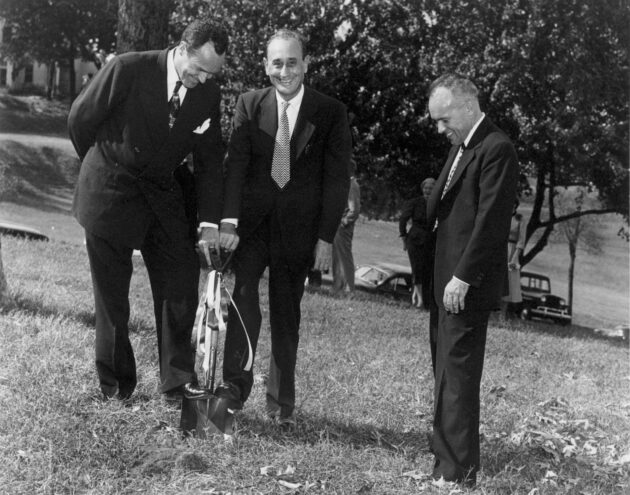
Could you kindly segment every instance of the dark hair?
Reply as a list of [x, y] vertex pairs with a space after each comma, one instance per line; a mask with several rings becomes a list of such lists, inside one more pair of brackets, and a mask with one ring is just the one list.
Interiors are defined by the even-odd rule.
[[429, 98], [432, 96], [436, 89], [441, 88], [445, 88], [449, 90], [455, 95], [478, 99], [479, 91], [473, 82], [465, 76], [457, 73], [447, 73], [436, 79], [430, 86], [428, 94]]
[[181, 42], [185, 43], [188, 52], [196, 50], [208, 42], [211, 42], [217, 55], [221, 55], [227, 51], [229, 40], [227, 32], [223, 26], [212, 18], [207, 17], [202, 19], [198, 19], [189, 24], [182, 34], [181, 38]]
[[287, 40], [293, 39], [297, 40], [300, 44], [302, 53], [302, 58], [305, 58], [307, 54], [306, 41], [303, 35], [298, 32], [287, 29], [280, 29], [273, 34], [269, 39], [266, 46], [267, 50], [272, 41], [276, 39], [280, 39]]

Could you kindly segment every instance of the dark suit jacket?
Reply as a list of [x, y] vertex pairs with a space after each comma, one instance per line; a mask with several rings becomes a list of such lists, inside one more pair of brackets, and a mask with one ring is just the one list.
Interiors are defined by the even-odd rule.
[[276, 94], [273, 86], [241, 95], [237, 103], [227, 159], [226, 195], [223, 218], [239, 218], [239, 234], [244, 242], [269, 214], [277, 215], [280, 222], [285, 255], [301, 263], [309, 263], [317, 238], [332, 243], [348, 198], [349, 178], [349, 163], [351, 155], [351, 137], [344, 105], [338, 101], [306, 87], [291, 142], [291, 179], [281, 192], [271, 177], [271, 169], [275, 139], [278, 124]]
[[[168, 50], [126, 53], [116, 57], [99, 70], [90, 83], [73, 103], [68, 120], [70, 136], [82, 163], [74, 198], [74, 213], [80, 224], [88, 231], [99, 236], [112, 239], [130, 247], [140, 247], [154, 214], [170, 236], [188, 235], [188, 223], [185, 215], [182, 189], [173, 177], [174, 170], [189, 153], [193, 152], [199, 221], [220, 222], [222, 195], [222, 161], [223, 155], [220, 125], [220, 89], [212, 80], [188, 90], [173, 128], [169, 132], [166, 60]], [[192, 132], [209, 118], [211, 123], [210, 127], [203, 135]]]
[[465, 303], [465, 310], [491, 310], [499, 307], [507, 268], [506, 248], [518, 177], [518, 163], [515, 149], [505, 134], [492, 123], [486, 115], [473, 135], [468, 147], [464, 151], [444, 198], [440, 200], [451, 165], [458, 151], [458, 146], [453, 146], [427, 205], [427, 216], [430, 226], [438, 219], [434, 275], [434, 296], [439, 306], [443, 307], [444, 288], [453, 276], [470, 284]]
[[[419, 196], [408, 201], [403, 208], [399, 220], [399, 232], [402, 237], [406, 237], [406, 241], [418, 246], [421, 246], [428, 241], [431, 228], [427, 225], [426, 210], [426, 201], [423, 196]], [[410, 218], [412, 223], [408, 231], [407, 225]]]

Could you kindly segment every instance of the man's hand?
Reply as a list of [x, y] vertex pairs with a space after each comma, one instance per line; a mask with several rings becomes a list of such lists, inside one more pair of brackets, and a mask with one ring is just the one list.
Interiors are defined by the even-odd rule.
[[321, 239], [318, 239], [315, 249], [314, 256], [315, 254], [315, 261], [312, 269], [318, 270], [322, 272], [326, 272], [330, 269], [332, 257], [332, 244], [326, 242]]
[[421, 285], [419, 284], [415, 284], [413, 288], [412, 299], [412, 305], [417, 307], [419, 308], [422, 306], [423, 302], [421, 292]]
[[210, 250], [217, 250], [219, 247], [219, 232], [218, 228], [214, 227], [201, 227], [199, 235], [198, 247], [203, 253], [209, 266], [212, 266], [210, 255]]
[[406, 238], [403, 237], [402, 240], [403, 251], [407, 251], [407, 247]]
[[454, 277], [453, 276], [446, 286], [444, 292], [443, 301], [446, 311], [452, 313], [456, 314], [465, 309], [465, 299], [469, 286], [470, 285]]
[[229, 222], [222, 222], [220, 226], [219, 239], [220, 247], [225, 250], [229, 252], [234, 251], [237, 247], [239, 243], [239, 237], [236, 231], [235, 225]]

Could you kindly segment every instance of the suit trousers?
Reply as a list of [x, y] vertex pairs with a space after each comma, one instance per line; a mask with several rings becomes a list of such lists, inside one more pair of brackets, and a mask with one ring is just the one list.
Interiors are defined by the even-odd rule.
[[[140, 249], [148, 272], [152, 291], [157, 337], [161, 386], [162, 393], [195, 379], [194, 360], [190, 341], [198, 299], [197, 288], [199, 273], [198, 259], [192, 238], [170, 239], [155, 219]], [[131, 394], [137, 383], [135, 358], [129, 336], [129, 288], [133, 270], [132, 249], [112, 240], [93, 235], [86, 231], [86, 244], [90, 264], [95, 301], [96, 333], [95, 343], [96, 365], [102, 391], [106, 396], [114, 396], [117, 390], [122, 394]]]
[[480, 407], [480, 384], [482, 375], [489, 311], [465, 311], [458, 314], [447, 313], [441, 305], [438, 310], [431, 310], [431, 347], [435, 378], [434, 399], [434, 414], [432, 448], [435, 455], [435, 465], [433, 475], [436, 479], [443, 476], [447, 481], [464, 482], [474, 484], [480, 464], [479, 427]]
[[282, 244], [281, 227], [272, 213], [258, 227], [252, 235], [243, 240], [237, 249], [232, 262], [235, 278], [233, 297], [234, 304], [230, 305], [224, 352], [223, 380], [239, 387], [242, 401], [247, 401], [253, 385], [253, 371], [243, 369], [247, 359], [247, 343], [242, 323], [244, 324], [255, 354], [262, 321], [259, 293], [259, 283], [265, 269], [269, 267], [269, 307], [271, 338], [271, 352], [266, 397], [268, 413], [290, 416], [295, 408], [295, 371], [299, 339], [300, 305], [304, 290], [304, 284], [310, 264], [310, 259], [300, 263], [288, 259]]
[[347, 225], [340, 225], [337, 230], [333, 243], [332, 269], [333, 271], [333, 291], [339, 291], [343, 290], [347, 287], [350, 291], [354, 290], [354, 273], [355, 269], [352, 251], [352, 246], [354, 227], [354, 222]]

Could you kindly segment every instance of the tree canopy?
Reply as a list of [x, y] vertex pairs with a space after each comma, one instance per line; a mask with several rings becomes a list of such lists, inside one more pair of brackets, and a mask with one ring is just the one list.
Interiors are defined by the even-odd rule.
[[[483, 110], [507, 132], [516, 145], [521, 163], [523, 193], [533, 192], [533, 210], [527, 229], [528, 239], [536, 239], [524, 256], [525, 264], [543, 249], [555, 224], [577, 216], [615, 212], [628, 216], [628, 58], [630, 9], [624, 0], [565, 0], [554, 2], [543, 0], [405, 0], [307, 0], [302, 2], [238, 0], [181, 0], [172, 24], [177, 30], [195, 16], [210, 12], [224, 18], [231, 29], [231, 49], [227, 77], [226, 113], [229, 118], [237, 93], [267, 84], [262, 65], [266, 38], [277, 28], [286, 27], [300, 30], [308, 39], [311, 59], [307, 83], [342, 100], [354, 116], [357, 144], [355, 151], [367, 214], [391, 219], [396, 213], [401, 199], [420, 194], [420, 182], [427, 176], [437, 176], [444, 162], [448, 143], [438, 135], [426, 112], [428, 84], [444, 72], [455, 71], [471, 76], [481, 90]], [[601, 207], [556, 214], [554, 192], [558, 187], [585, 186], [597, 192]]]
[[31, 60], [47, 63], [51, 68], [56, 62], [69, 67], [72, 75], [70, 81], [72, 97], [75, 93], [74, 82], [74, 59], [80, 57], [93, 61], [96, 50], [102, 48], [108, 51], [114, 46], [117, 15], [117, 0], [1, 0], [0, 5], [0, 17], [5, 19], [6, 38], [0, 46], [0, 54], [14, 62], [19, 67]]
[[[266, 40], [277, 28], [299, 29], [308, 39], [310, 62], [306, 83], [343, 101], [353, 116], [358, 177], [362, 185], [364, 213], [379, 218], [395, 218], [401, 201], [420, 194], [420, 182], [428, 176], [437, 176], [444, 163], [449, 144], [436, 130], [427, 113], [427, 90], [432, 80], [447, 71], [461, 72], [472, 78], [480, 88], [482, 108], [515, 142], [521, 163], [523, 193], [533, 193], [533, 209], [526, 234], [531, 241], [523, 258], [525, 264], [544, 248], [555, 224], [579, 216], [615, 212], [628, 217], [628, 128], [628, 61], [630, 6], [623, 0], [301, 0], [176, 0], [170, 23], [170, 40], [177, 41], [184, 27], [197, 16], [208, 14], [222, 18], [229, 28], [231, 45], [223, 77], [225, 136], [229, 134], [229, 122], [239, 93], [269, 84], [262, 67]], [[558, 213], [554, 205], [556, 187], [584, 186], [598, 194], [598, 207]], [[74, 6], [77, 12], [66, 15], [74, 19], [108, 3], [104, 0], [89, 1], [90, 11], [78, 0], [3, 0], [0, 16], [20, 5], [34, 16], [36, 5]], [[65, 46], [82, 47], [89, 32], [93, 38], [98, 30], [86, 21], [75, 29], [82, 35], [64, 35]], [[13, 26], [37, 36], [25, 26], [46, 27], [52, 23], [38, 12], [34, 19], [25, 14]], [[18, 53], [39, 53], [27, 36]]]

